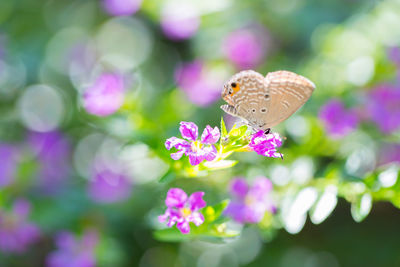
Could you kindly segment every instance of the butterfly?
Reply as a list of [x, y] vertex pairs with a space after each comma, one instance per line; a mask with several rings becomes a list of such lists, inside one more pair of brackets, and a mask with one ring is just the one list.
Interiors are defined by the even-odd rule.
[[262, 130], [269, 134], [270, 128], [285, 120], [295, 112], [309, 99], [315, 88], [315, 84], [305, 77], [289, 71], [277, 71], [268, 73], [265, 77], [261, 74], [252, 70], [246, 70], [233, 75], [224, 85], [221, 96], [228, 104], [220, 106], [222, 110], [229, 114], [240, 118], [256, 130]]

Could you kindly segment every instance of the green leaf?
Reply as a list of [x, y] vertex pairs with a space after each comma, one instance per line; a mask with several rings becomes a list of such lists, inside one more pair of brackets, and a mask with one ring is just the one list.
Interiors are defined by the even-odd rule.
[[221, 160], [217, 161], [208, 161], [203, 163], [203, 166], [207, 168], [209, 170], [215, 170], [228, 168], [232, 167], [237, 164], [237, 161], [233, 160]]
[[215, 222], [222, 214], [229, 202], [229, 200], [225, 200], [213, 206], [209, 206], [205, 208], [203, 214], [205, 218], [205, 221], [209, 223]]
[[221, 117], [221, 139], [224, 137], [226, 137], [228, 133], [227, 134], [227, 130], [224, 122], [223, 117]]
[[353, 218], [356, 222], [360, 222], [366, 218], [370, 211], [372, 206], [372, 198], [370, 194], [366, 193], [361, 196], [358, 197], [355, 202], [352, 203], [351, 208], [351, 214]]
[[170, 172], [164, 173], [166, 174], [162, 176], [159, 181], [161, 183], [168, 183], [174, 180], [175, 178], [175, 174], [173, 172], [169, 171]]

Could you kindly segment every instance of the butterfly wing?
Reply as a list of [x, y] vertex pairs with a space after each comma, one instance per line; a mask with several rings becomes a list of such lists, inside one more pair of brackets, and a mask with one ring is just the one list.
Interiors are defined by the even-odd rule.
[[257, 118], [260, 116], [259, 114], [265, 115], [269, 108], [269, 90], [267, 86], [267, 83], [263, 75], [251, 70], [246, 70], [248, 71], [243, 71], [233, 76], [230, 82], [235, 82], [240, 86], [240, 90], [232, 96], [233, 105], [228, 109], [228, 106], [223, 106], [223, 110], [230, 114], [237, 116], [247, 121], [251, 125], [258, 128], [262, 125], [259, 125], [260, 120]]
[[270, 94], [270, 105], [267, 114], [264, 115], [266, 127], [272, 127], [285, 120], [295, 112], [309, 99], [315, 88], [314, 83], [302, 76], [289, 71], [278, 71], [274, 72], [270, 72], [265, 78]]

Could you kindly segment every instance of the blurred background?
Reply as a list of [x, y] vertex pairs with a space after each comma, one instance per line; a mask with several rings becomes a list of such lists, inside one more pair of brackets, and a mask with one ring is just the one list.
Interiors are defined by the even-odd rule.
[[[254, 1], [222, 0], [0, 0], [0, 266], [256, 266], [399, 266], [400, 184], [399, 178], [400, 149], [400, 1], [396, 0], [308, 0]], [[163, 144], [167, 138], [178, 135], [179, 121], [194, 121], [202, 130], [206, 125], [219, 126], [222, 115], [220, 94], [223, 84], [230, 76], [243, 69], [253, 69], [263, 74], [278, 70], [290, 70], [309, 78], [318, 86], [305, 106], [286, 121], [273, 129], [286, 139], [281, 149], [285, 160], [264, 158], [253, 153], [239, 153], [232, 156], [240, 162], [233, 168], [209, 172], [201, 177], [189, 178], [177, 171], [178, 167]], [[234, 177], [241, 176], [251, 180], [260, 175], [267, 177], [274, 183], [273, 195], [279, 210], [273, 219], [254, 225], [233, 225], [242, 233], [237, 237], [211, 241], [202, 239], [178, 241], [157, 240], [152, 232], [162, 227], [156, 217], [165, 211], [164, 200], [169, 187], [182, 187], [188, 192], [204, 191], [206, 203], [212, 205], [229, 198], [228, 183]], [[228, 128], [234, 124], [234, 118], [224, 116]]]

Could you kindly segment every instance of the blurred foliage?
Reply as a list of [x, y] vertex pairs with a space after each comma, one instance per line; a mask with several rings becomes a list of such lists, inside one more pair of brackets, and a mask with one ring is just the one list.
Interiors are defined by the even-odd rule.
[[[79, 234], [88, 229], [96, 229], [100, 236], [94, 255], [99, 266], [263, 266], [267, 263], [276, 266], [397, 266], [399, 262], [395, 242], [400, 204], [400, 131], [383, 132], [369, 116], [367, 108], [371, 90], [382, 84], [391, 84], [400, 90], [400, 63], [388, 52], [400, 46], [400, 3], [395, 0], [373, 1], [346, 0], [310, 1], [300, 0], [264, 1], [209, 0], [177, 1], [143, 0], [137, 12], [126, 16], [113, 16], [102, 1], [32, 0], [1, 0], [0, 5], [0, 147], [6, 144], [12, 145], [13, 154], [2, 154], [0, 169], [0, 212], [9, 210], [15, 199], [26, 198], [32, 205], [29, 220], [38, 225], [42, 233], [41, 239], [21, 254], [0, 251], [0, 266], [44, 266], [48, 254], [56, 249], [55, 237], [61, 230]], [[293, 116], [273, 129], [285, 139], [280, 150], [285, 158], [266, 158], [253, 153], [238, 153], [248, 144], [250, 131], [246, 126], [235, 127], [233, 118], [225, 117], [221, 124], [221, 139], [217, 146], [220, 156], [217, 161], [191, 166], [186, 157], [174, 162], [165, 146], [165, 139], [179, 135], [179, 121], [193, 121], [202, 129], [207, 125], [220, 125], [222, 99], [210, 89], [213, 100], [205, 105], [196, 104], [190, 96], [191, 91], [180, 84], [176, 71], [184, 63], [197, 60], [205, 64], [201, 79], [196, 76], [191, 82], [200, 82], [194, 99], [204, 97], [209, 80], [225, 80], [241, 69], [226, 53], [224, 41], [234, 31], [250, 28], [265, 38], [263, 60], [253, 68], [262, 74], [281, 69], [293, 71], [309, 78], [318, 86], [311, 99]], [[238, 176], [251, 180], [260, 175], [268, 178], [274, 183], [273, 198], [277, 206], [277, 214], [267, 214], [257, 225], [239, 225], [222, 214], [229, 197], [229, 181]], [[207, 207], [202, 210], [206, 222], [198, 227], [191, 225], [191, 234], [183, 235], [175, 228], [166, 228], [156, 220], [165, 208], [164, 201], [170, 187], [179, 187], [187, 192], [204, 191]], [[124, 102], [111, 116], [98, 116], [85, 109], [85, 91], [98, 75], [107, 72], [118, 73], [125, 81]], [[351, 132], [339, 138], [332, 137], [318, 116], [321, 107], [334, 97], [355, 110], [360, 122]], [[190, 35], [178, 41], [167, 34], [164, 13], [170, 3], [176, 11], [188, 5], [200, 22], [199, 27]], [[92, 189], [103, 168], [110, 171], [110, 177], [127, 180], [128, 195], [116, 201], [103, 200], [104, 194], [119, 194], [123, 189]], [[32, 140], [32, 133], [61, 133], [62, 139], [47, 146]], [[57, 142], [67, 142], [68, 149], [57, 148]], [[323, 244], [317, 234], [322, 232], [326, 235]], [[94, 196], [91, 190], [99, 190], [100, 197]], [[15, 164], [15, 172], [7, 173], [8, 169]], [[349, 222], [349, 213], [358, 224]], [[111, 103], [113, 99], [107, 98], [103, 105]]]

